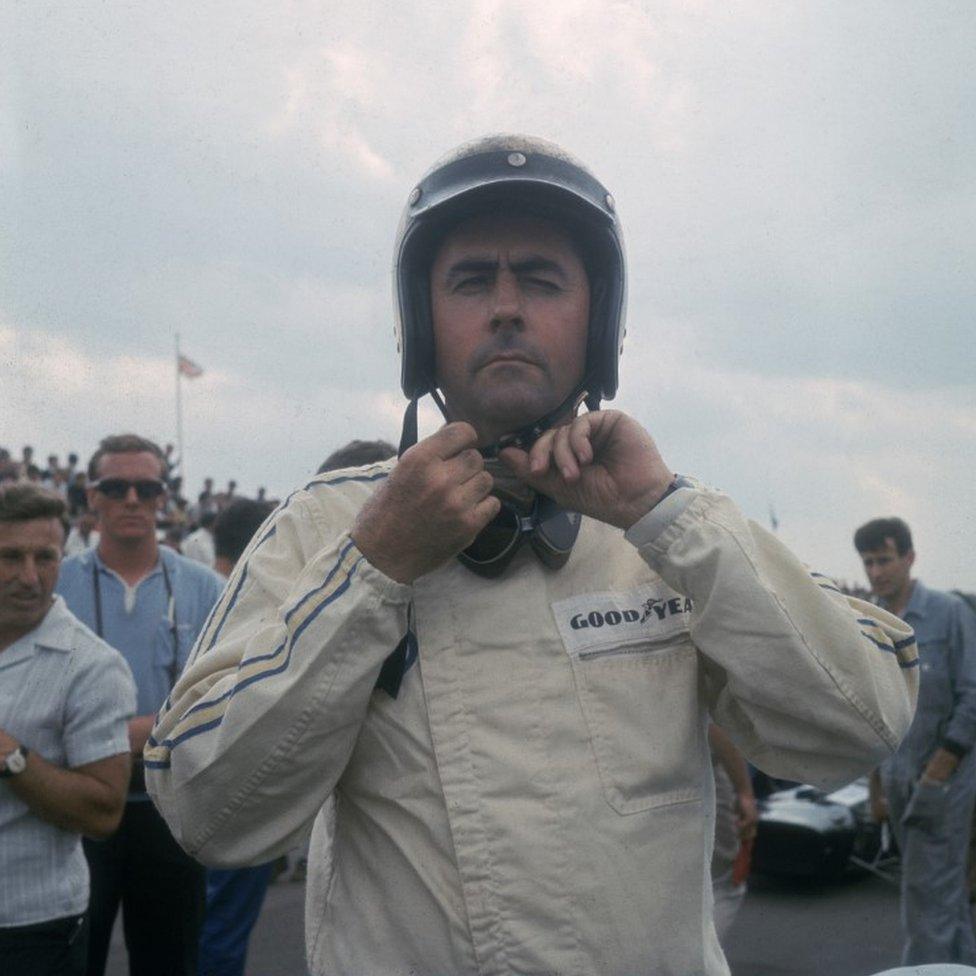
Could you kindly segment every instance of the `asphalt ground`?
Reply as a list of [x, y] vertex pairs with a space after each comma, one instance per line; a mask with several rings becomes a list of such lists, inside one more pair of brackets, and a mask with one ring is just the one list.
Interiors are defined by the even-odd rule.
[[744, 904], [728, 935], [725, 946], [733, 976], [868, 976], [899, 965], [901, 949], [898, 891], [894, 886], [873, 876], [862, 876], [828, 884], [752, 878]]
[[[826, 884], [751, 879], [749, 892], [728, 937], [726, 947], [733, 976], [868, 976], [898, 965], [900, 949], [897, 889], [872, 876]], [[272, 885], [252, 938], [246, 976], [305, 976], [303, 924], [304, 884], [286, 881]], [[128, 971], [120, 926], [116, 926], [107, 976], [126, 976]]]

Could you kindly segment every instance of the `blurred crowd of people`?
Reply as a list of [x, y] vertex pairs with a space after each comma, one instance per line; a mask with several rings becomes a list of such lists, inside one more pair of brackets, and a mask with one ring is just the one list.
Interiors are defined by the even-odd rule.
[[[194, 498], [185, 495], [179, 460], [173, 444], [167, 443], [164, 450], [166, 496], [157, 514], [157, 532], [160, 543], [210, 566], [214, 565], [213, 526], [218, 515], [240, 498], [237, 482], [231, 478], [223, 490], [216, 489], [213, 477], [204, 478], [202, 488]], [[7, 447], [0, 447], [0, 484], [11, 482], [33, 483], [57, 494], [65, 502], [70, 528], [64, 547], [65, 556], [70, 556], [98, 544], [99, 536], [96, 516], [89, 508], [87, 492], [94, 479], [87, 467], [79, 462], [79, 454], [71, 450], [62, 462], [60, 454], [48, 454], [44, 462], [39, 464], [33, 445], [24, 445], [18, 460]], [[268, 498], [265, 487], [259, 487], [253, 500], [271, 510], [278, 504], [278, 499]]]

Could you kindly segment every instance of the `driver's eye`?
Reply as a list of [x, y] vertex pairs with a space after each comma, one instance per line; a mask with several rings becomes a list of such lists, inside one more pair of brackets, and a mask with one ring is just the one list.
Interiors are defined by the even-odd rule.
[[462, 291], [478, 289], [486, 286], [488, 280], [486, 276], [471, 276], [461, 280], [456, 287], [456, 290]]

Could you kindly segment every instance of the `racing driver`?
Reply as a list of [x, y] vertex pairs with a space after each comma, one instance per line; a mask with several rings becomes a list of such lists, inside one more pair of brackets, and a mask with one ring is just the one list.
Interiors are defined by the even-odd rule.
[[[729, 498], [671, 470], [648, 433], [630, 416], [598, 406], [615, 395], [625, 307], [625, 264], [616, 203], [603, 184], [562, 149], [537, 139], [504, 135], [462, 146], [425, 175], [411, 191], [396, 245], [397, 330], [407, 408], [399, 460], [323, 474], [289, 496], [254, 538], [158, 720], [145, 754], [149, 790], [180, 843], [197, 859], [218, 867], [263, 862], [292, 847], [314, 819], [306, 910], [308, 965], [316, 975], [572, 974], [680, 976], [728, 974], [712, 923], [709, 873], [713, 801], [706, 727], [709, 713], [750, 760], [772, 775], [821, 785], [845, 782], [891, 753], [910, 723], [917, 682], [917, 651], [908, 625], [877, 607], [849, 600], [743, 515]], [[417, 400], [433, 395], [448, 423], [417, 441]]]

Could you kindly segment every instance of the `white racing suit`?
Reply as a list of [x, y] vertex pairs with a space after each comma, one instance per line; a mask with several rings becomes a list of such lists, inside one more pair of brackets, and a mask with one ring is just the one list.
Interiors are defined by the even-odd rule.
[[[309, 966], [316, 976], [571, 974], [682, 976], [728, 974], [711, 920], [712, 781], [706, 734], [707, 709], [751, 760], [773, 775], [824, 785], [846, 782], [892, 752], [910, 723], [917, 679], [915, 646], [907, 624], [877, 608], [844, 598], [827, 580], [810, 574], [773, 536], [745, 520], [727, 496], [688, 487], [674, 493], [627, 533], [586, 518], [568, 565], [548, 571], [526, 544], [501, 579], [485, 580], [452, 560], [409, 586], [393, 582], [368, 563], [347, 534], [359, 509], [390, 468], [389, 463], [320, 476], [275, 512], [241, 561], [158, 721], [146, 751], [149, 790], [180, 843], [199, 860], [215, 866], [257, 863], [288, 849], [334, 794], [334, 835], [330, 851], [323, 812], [313, 830], [306, 913]], [[411, 621], [419, 648], [395, 697], [375, 687], [381, 667]]]

